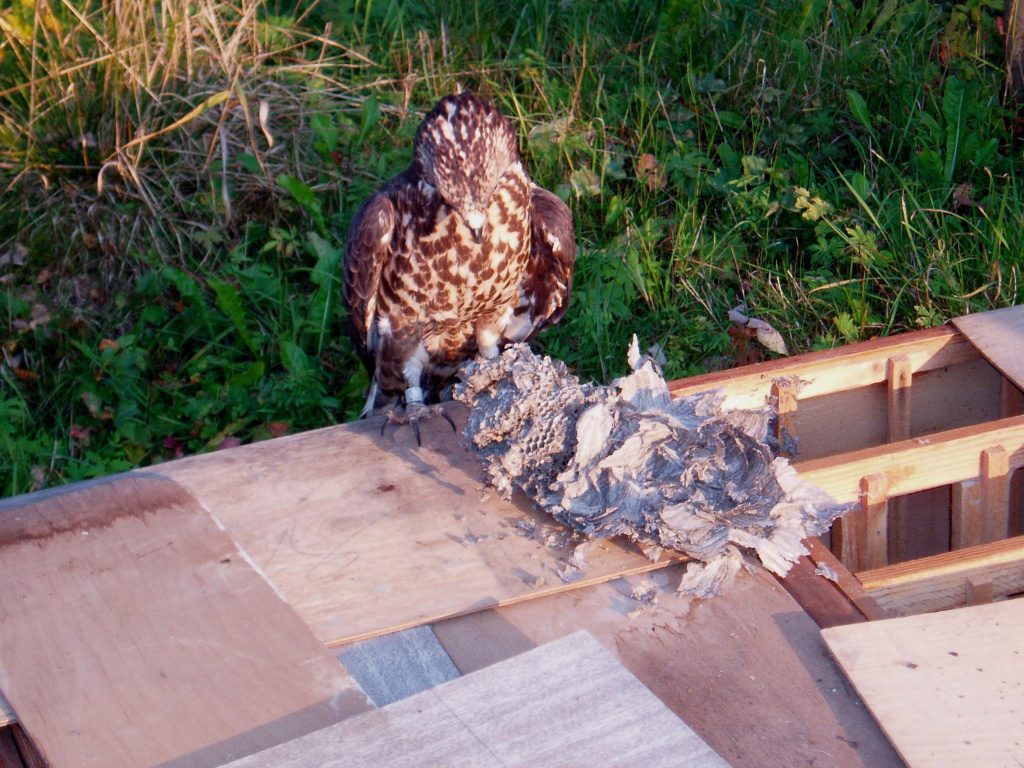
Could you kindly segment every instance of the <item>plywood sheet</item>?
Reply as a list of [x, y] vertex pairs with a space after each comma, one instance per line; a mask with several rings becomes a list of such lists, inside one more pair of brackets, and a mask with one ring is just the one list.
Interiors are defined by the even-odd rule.
[[553, 641], [581, 629], [588, 631], [648, 688], [735, 768], [762, 768], [766, 766], [850, 768], [899, 766], [902, 762], [828, 655], [816, 625], [767, 572], [754, 565], [754, 573], [743, 573], [725, 593], [705, 602], [678, 597], [675, 592], [682, 572], [678, 565], [647, 576], [637, 576], [433, 624], [434, 631], [460, 670], [466, 674], [495, 662], [503, 653]]
[[[571, 586], [656, 568], [629, 542], [608, 541], [588, 545], [586, 561], [578, 568], [570, 563], [575, 547], [567, 530], [548, 517], [531, 511], [525, 499], [510, 505], [482, 487], [480, 463], [464, 449], [447, 423], [438, 418], [423, 424], [423, 447], [417, 447], [410, 427], [389, 427], [382, 438], [379, 419], [315, 431], [166, 464], [153, 469], [183, 484], [208, 507], [325, 643], [333, 645], [480, 609], [556, 592]], [[461, 425], [465, 408], [455, 403], [445, 405]]]
[[95, 766], [214, 765], [371, 708], [353, 680], [264, 579], [248, 563], [235, 544], [187, 492], [169, 480], [139, 474], [31, 495], [0, 503], [0, 683], [21, 723], [54, 768]]
[[1024, 305], [1020, 305], [956, 318], [952, 321], [954, 325], [991, 363], [1020, 389], [1024, 389]]
[[231, 764], [231, 768], [300, 768], [416, 766], [470, 766], [490, 768], [581, 766], [667, 768], [727, 768], [727, 764], [587, 633], [579, 632], [368, 714]]
[[962, 766], [1019, 767], [1024, 762], [1024, 599], [929, 614], [822, 630], [825, 642], [911, 768], [958, 768]]

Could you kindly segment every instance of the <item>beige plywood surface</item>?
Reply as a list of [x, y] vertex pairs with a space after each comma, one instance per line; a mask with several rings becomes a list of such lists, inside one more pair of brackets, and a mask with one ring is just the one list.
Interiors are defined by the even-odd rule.
[[[587, 544], [585, 562], [570, 563], [575, 547], [567, 530], [547, 516], [533, 512], [525, 500], [510, 505], [482, 486], [480, 462], [463, 448], [448, 424], [438, 418], [422, 424], [423, 447], [417, 447], [411, 428], [390, 426], [381, 437], [379, 419], [315, 431], [166, 464], [151, 469], [178, 481], [201, 500], [325, 643], [332, 645], [485, 608], [540, 596], [575, 586], [656, 567], [629, 542], [607, 541]], [[461, 427], [466, 409], [453, 403], [445, 405]]]
[[186, 491], [166, 479], [134, 474], [0, 502], [0, 684], [25, 729], [53, 768], [142, 768], [155, 765], [212, 766], [371, 708], [347, 672], [246, 560], [235, 544]]
[[604, 768], [728, 768], [721, 758], [587, 633], [579, 632], [349, 721], [236, 762], [230, 768], [328, 768], [332, 766], [386, 768], [390, 766], [502, 768], [597, 766]]
[[1020, 599], [929, 614], [832, 628], [821, 631], [825, 642], [908, 764], [913, 768], [958, 768], [972, 766], [1019, 768], [1024, 762], [1024, 599]]
[[676, 596], [682, 566], [674, 566], [647, 576], [636, 576], [433, 624], [433, 630], [463, 674], [468, 673], [532, 646], [553, 641], [582, 629], [591, 634], [729, 764], [737, 768], [890, 768], [903, 763], [828, 655], [817, 626], [767, 572], [754, 565], [754, 573], [743, 573], [725, 593], [707, 601]]
[[1020, 389], [1024, 389], [1024, 305], [1020, 305], [956, 318], [952, 321], [954, 325], [981, 353], [988, 360]]

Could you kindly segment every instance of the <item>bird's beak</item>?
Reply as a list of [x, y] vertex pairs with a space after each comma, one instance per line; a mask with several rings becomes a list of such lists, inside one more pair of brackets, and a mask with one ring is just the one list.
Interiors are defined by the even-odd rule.
[[466, 215], [464, 219], [466, 225], [469, 229], [475, 243], [480, 244], [483, 238], [483, 231], [487, 221], [486, 214], [478, 210], [474, 210]]

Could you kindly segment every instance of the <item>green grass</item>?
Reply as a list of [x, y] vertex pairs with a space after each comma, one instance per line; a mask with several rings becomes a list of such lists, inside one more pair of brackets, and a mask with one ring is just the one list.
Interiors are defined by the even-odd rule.
[[348, 220], [364, 197], [408, 163], [417, 121], [436, 99], [460, 86], [475, 88], [512, 117], [534, 179], [568, 199], [575, 214], [580, 251], [570, 311], [536, 346], [602, 382], [622, 373], [630, 335], [663, 350], [669, 377], [689, 375], [736, 362], [726, 313], [738, 304], [777, 327], [794, 353], [940, 324], [952, 316], [1020, 302], [1024, 204], [1015, 113], [1002, 105], [1001, 43], [993, 16], [1002, 3], [685, 0], [660, 2], [468, 2], [372, 0], [305, 3], [124, 0], [131, 24], [112, 18], [114, 3], [47, 0], [43, 14], [21, 1], [0, 14], [0, 382], [0, 494], [6, 495], [352, 418], [367, 381], [345, 336], [336, 269]]

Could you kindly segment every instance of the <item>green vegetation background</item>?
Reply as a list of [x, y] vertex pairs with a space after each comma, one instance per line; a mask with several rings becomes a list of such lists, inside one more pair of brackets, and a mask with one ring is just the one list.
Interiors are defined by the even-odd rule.
[[923, 0], [666, 0], [662, 2], [373, 0], [234, 0], [17, 0], [0, 15], [0, 494], [8, 495], [345, 420], [356, 415], [367, 380], [346, 337], [337, 277], [341, 246], [351, 213], [370, 192], [408, 163], [414, 128], [435, 100], [460, 86], [477, 90], [513, 118], [529, 170], [539, 184], [558, 191], [574, 209], [580, 251], [570, 312], [537, 346], [587, 378], [605, 381], [622, 372], [630, 334], [663, 353], [668, 377], [691, 375], [748, 358], [729, 335], [728, 310], [741, 304], [779, 330], [794, 353], [940, 324], [952, 316], [1020, 302], [1022, 215], [1020, 123], [1003, 102], [1002, 45], [996, 0], [937, 4]]

